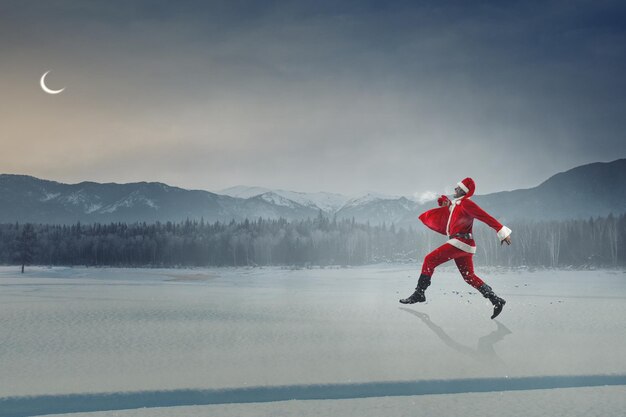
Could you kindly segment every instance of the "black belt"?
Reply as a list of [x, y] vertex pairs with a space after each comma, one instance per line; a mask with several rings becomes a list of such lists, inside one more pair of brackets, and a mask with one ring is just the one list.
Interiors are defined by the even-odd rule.
[[458, 237], [466, 239], [473, 239], [473, 238], [471, 233], [457, 233], [448, 237], [451, 239]]

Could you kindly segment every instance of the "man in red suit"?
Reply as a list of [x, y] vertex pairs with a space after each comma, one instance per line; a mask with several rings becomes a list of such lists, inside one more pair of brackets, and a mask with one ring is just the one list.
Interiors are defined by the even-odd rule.
[[406, 299], [401, 299], [399, 303], [410, 304], [425, 301], [425, 291], [430, 284], [431, 277], [436, 267], [445, 262], [453, 259], [466, 282], [478, 290], [483, 296], [491, 301], [494, 307], [492, 319], [499, 315], [506, 302], [495, 294], [490, 286], [485, 283], [474, 273], [473, 258], [476, 248], [472, 233], [473, 220], [477, 219], [485, 223], [495, 230], [501, 243], [511, 244], [510, 234], [511, 230], [501, 224], [470, 199], [475, 190], [475, 182], [469, 177], [458, 183], [452, 200], [442, 195], [438, 200], [439, 207], [427, 211], [419, 216], [420, 220], [428, 227], [437, 232], [448, 236], [449, 240], [444, 244], [430, 253], [425, 257], [417, 287], [414, 293]]

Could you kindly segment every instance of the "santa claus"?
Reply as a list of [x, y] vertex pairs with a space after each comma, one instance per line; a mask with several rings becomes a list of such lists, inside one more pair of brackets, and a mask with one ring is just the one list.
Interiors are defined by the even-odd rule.
[[501, 244], [511, 245], [511, 230], [501, 224], [470, 199], [475, 190], [475, 183], [469, 176], [458, 183], [452, 200], [443, 195], [438, 199], [439, 207], [427, 211], [419, 216], [420, 220], [428, 227], [437, 232], [448, 236], [449, 240], [443, 245], [434, 250], [425, 257], [416, 290], [412, 295], [405, 299], [401, 299], [399, 303], [410, 304], [426, 301], [424, 292], [431, 283], [431, 278], [437, 266], [453, 258], [464, 280], [492, 302], [494, 307], [492, 319], [500, 314], [506, 302], [495, 294], [490, 286], [474, 273], [473, 258], [476, 248], [472, 232], [473, 220], [477, 219], [485, 223], [496, 231]]

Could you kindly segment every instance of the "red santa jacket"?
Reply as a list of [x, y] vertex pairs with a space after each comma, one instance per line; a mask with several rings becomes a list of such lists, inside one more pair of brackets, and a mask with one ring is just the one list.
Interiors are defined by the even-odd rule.
[[[468, 239], [460, 237], [451, 237], [458, 233], [466, 234], [472, 232], [473, 220], [477, 219], [485, 223], [496, 231], [498, 238], [502, 241], [511, 234], [511, 229], [504, 226], [482, 209], [474, 202], [470, 198], [474, 190], [472, 189], [464, 196], [456, 199], [450, 200], [445, 196], [440, 197], [438, 201], [440, 207], [426, 211], [418, 217], [426, 226], [435, 231], [450, 237], [446, 243], [450, 244], [468, 253], [476, 253], [476, 247], [474, 239]], [[449, 202], [448, 206], [444, 205]]]

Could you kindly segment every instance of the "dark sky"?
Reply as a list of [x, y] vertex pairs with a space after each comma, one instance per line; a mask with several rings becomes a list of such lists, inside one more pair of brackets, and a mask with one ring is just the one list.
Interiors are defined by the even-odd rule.
[[[535, 186], [553, 174], [586, 163], [626, 158], [626, 3], [614, 1], [479, 2], [255, 1], [1, 1], [0, 6], [0, 132], [4, 152], [0, 152], [0, 172], [26, 174], [71, 183], [87, 180], [102, 182], [158, 181], [187, 188], [215, 190], [241, 184], [305, 191], [328, 191], [354, 195], [367, 191], [406, 195], [450, 191], [455, 183], [468, 175], [476, 179], [479, 194]], [[39, 77], [50, 69], [47, 82], [51, 88], [67, 87], [60, 95], [48, 95], [39, 88]]]

